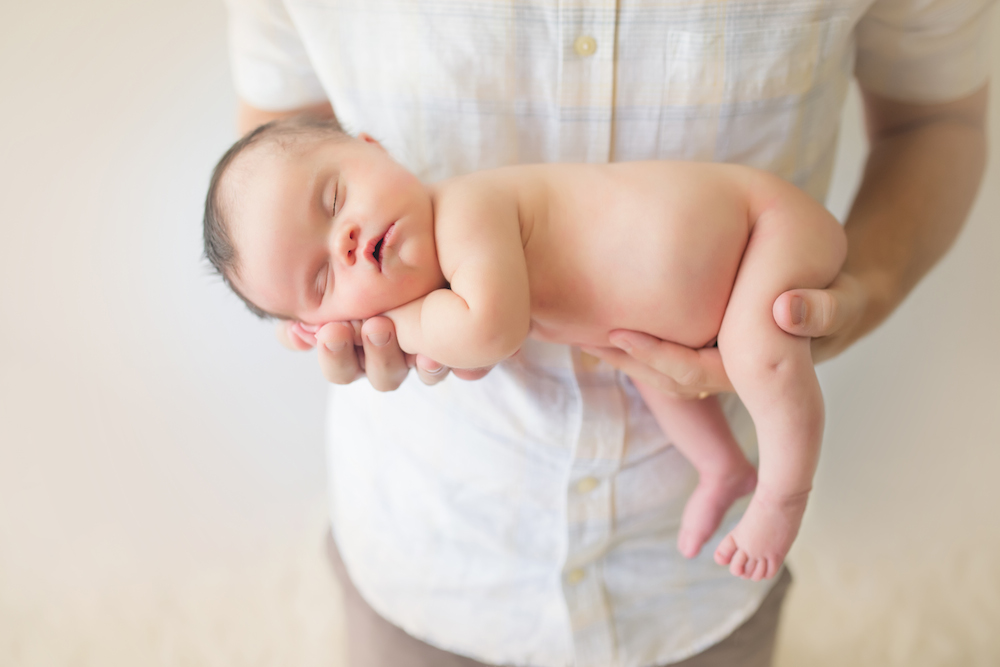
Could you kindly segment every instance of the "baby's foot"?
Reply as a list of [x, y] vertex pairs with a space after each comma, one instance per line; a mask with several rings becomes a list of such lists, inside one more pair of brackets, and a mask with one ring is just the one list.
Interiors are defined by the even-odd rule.
[[779, 570], [799, 530], [806, 503], [808, 492], [789, 497], [776, 497], [758, 490], [741, 520], [733, 530], [722, 542], [714, 554], [715, 560], [719, 565], [729, 565], [730, 572], [735, 576], [756, 581], [774, 576]]
[[686, 504], [683, 514], [678, 540], [678, 548], [683, 555], [692, 559], [718, 528], [725, 513], [737, 499], [754, 491], [757, 478], [755, 468], [745, 458], [741, 458], [720, 475], [701, 474], [698, 484]]

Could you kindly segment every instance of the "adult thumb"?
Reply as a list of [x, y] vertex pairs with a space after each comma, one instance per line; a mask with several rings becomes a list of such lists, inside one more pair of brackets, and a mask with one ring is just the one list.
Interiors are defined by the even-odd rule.
[[782, 293], [775, 301], [773, 307], [773, 318], [780, 328], [792, 335], [815, 338], [831, 335], [841, 328], [846, 322], [848, 309], [844, 307], [842, 293], [833, 288], [822, 290], [818, 289], [797, 289]]

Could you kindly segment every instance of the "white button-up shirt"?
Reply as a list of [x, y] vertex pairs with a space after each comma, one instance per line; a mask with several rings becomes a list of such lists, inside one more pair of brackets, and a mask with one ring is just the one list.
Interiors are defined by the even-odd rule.
[[[822, 199], [830, 179], [840, 111], [852, 72], [871, 90], [905, 101], [940, 101], [970, 93], [986, 80], [986, 0], [868, 0], [588, 1], [229, 0], [234, 73], [239, 95], [258, 108], [280, 110], [329, 99], [345, 129], [374, 134], [397, 159], [427, 181], [505, 164], [537, 162], [600, 162], [662, 158], [740, 162], [775, 172]], [[742, 581], [711, 561], [714, 548], [746, 506], [739, 502], [698, 559], [681, 558], [675, 545], [681, 511], [697, 475], [662, 433], [625, 376], [574, 349], [528, 341], [519, 354], [476, 383], [450, 379], [432, 388], [412, 377], [397, 391], [380, 395], [363, 382], [331, 390], [328, 433], [331, 519], [344, 562], [362, 595], [380, 614], [418, 638], [484, 662], [545, 667], [642, 667], [682, 660], [723, 639], [754, 612], [772, 583]], [[729, 400], [727, 413], [750, 458], [756, 456], [751, 422], [736, 400]]]

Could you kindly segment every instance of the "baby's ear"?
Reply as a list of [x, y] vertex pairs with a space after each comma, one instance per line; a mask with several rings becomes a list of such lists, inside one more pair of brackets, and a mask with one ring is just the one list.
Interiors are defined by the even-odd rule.
[[357, 138], [367, 143], [373, 144], [384, 150], [384, 148], [379, 141], [372, 136], [364, 132], [362, 132], [357, 135]]

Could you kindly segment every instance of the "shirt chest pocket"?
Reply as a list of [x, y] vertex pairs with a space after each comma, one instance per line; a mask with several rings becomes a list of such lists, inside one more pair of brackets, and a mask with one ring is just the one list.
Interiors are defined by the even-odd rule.
[[797, 24], [745, 30], [671, 30], [666, 34], [662, 103], [668, 105], [693, 106], [741, 103], [804, 95], [835, 66], [842, 63], [845, 50], [850, 38], [849, 21], [843, 17]]

